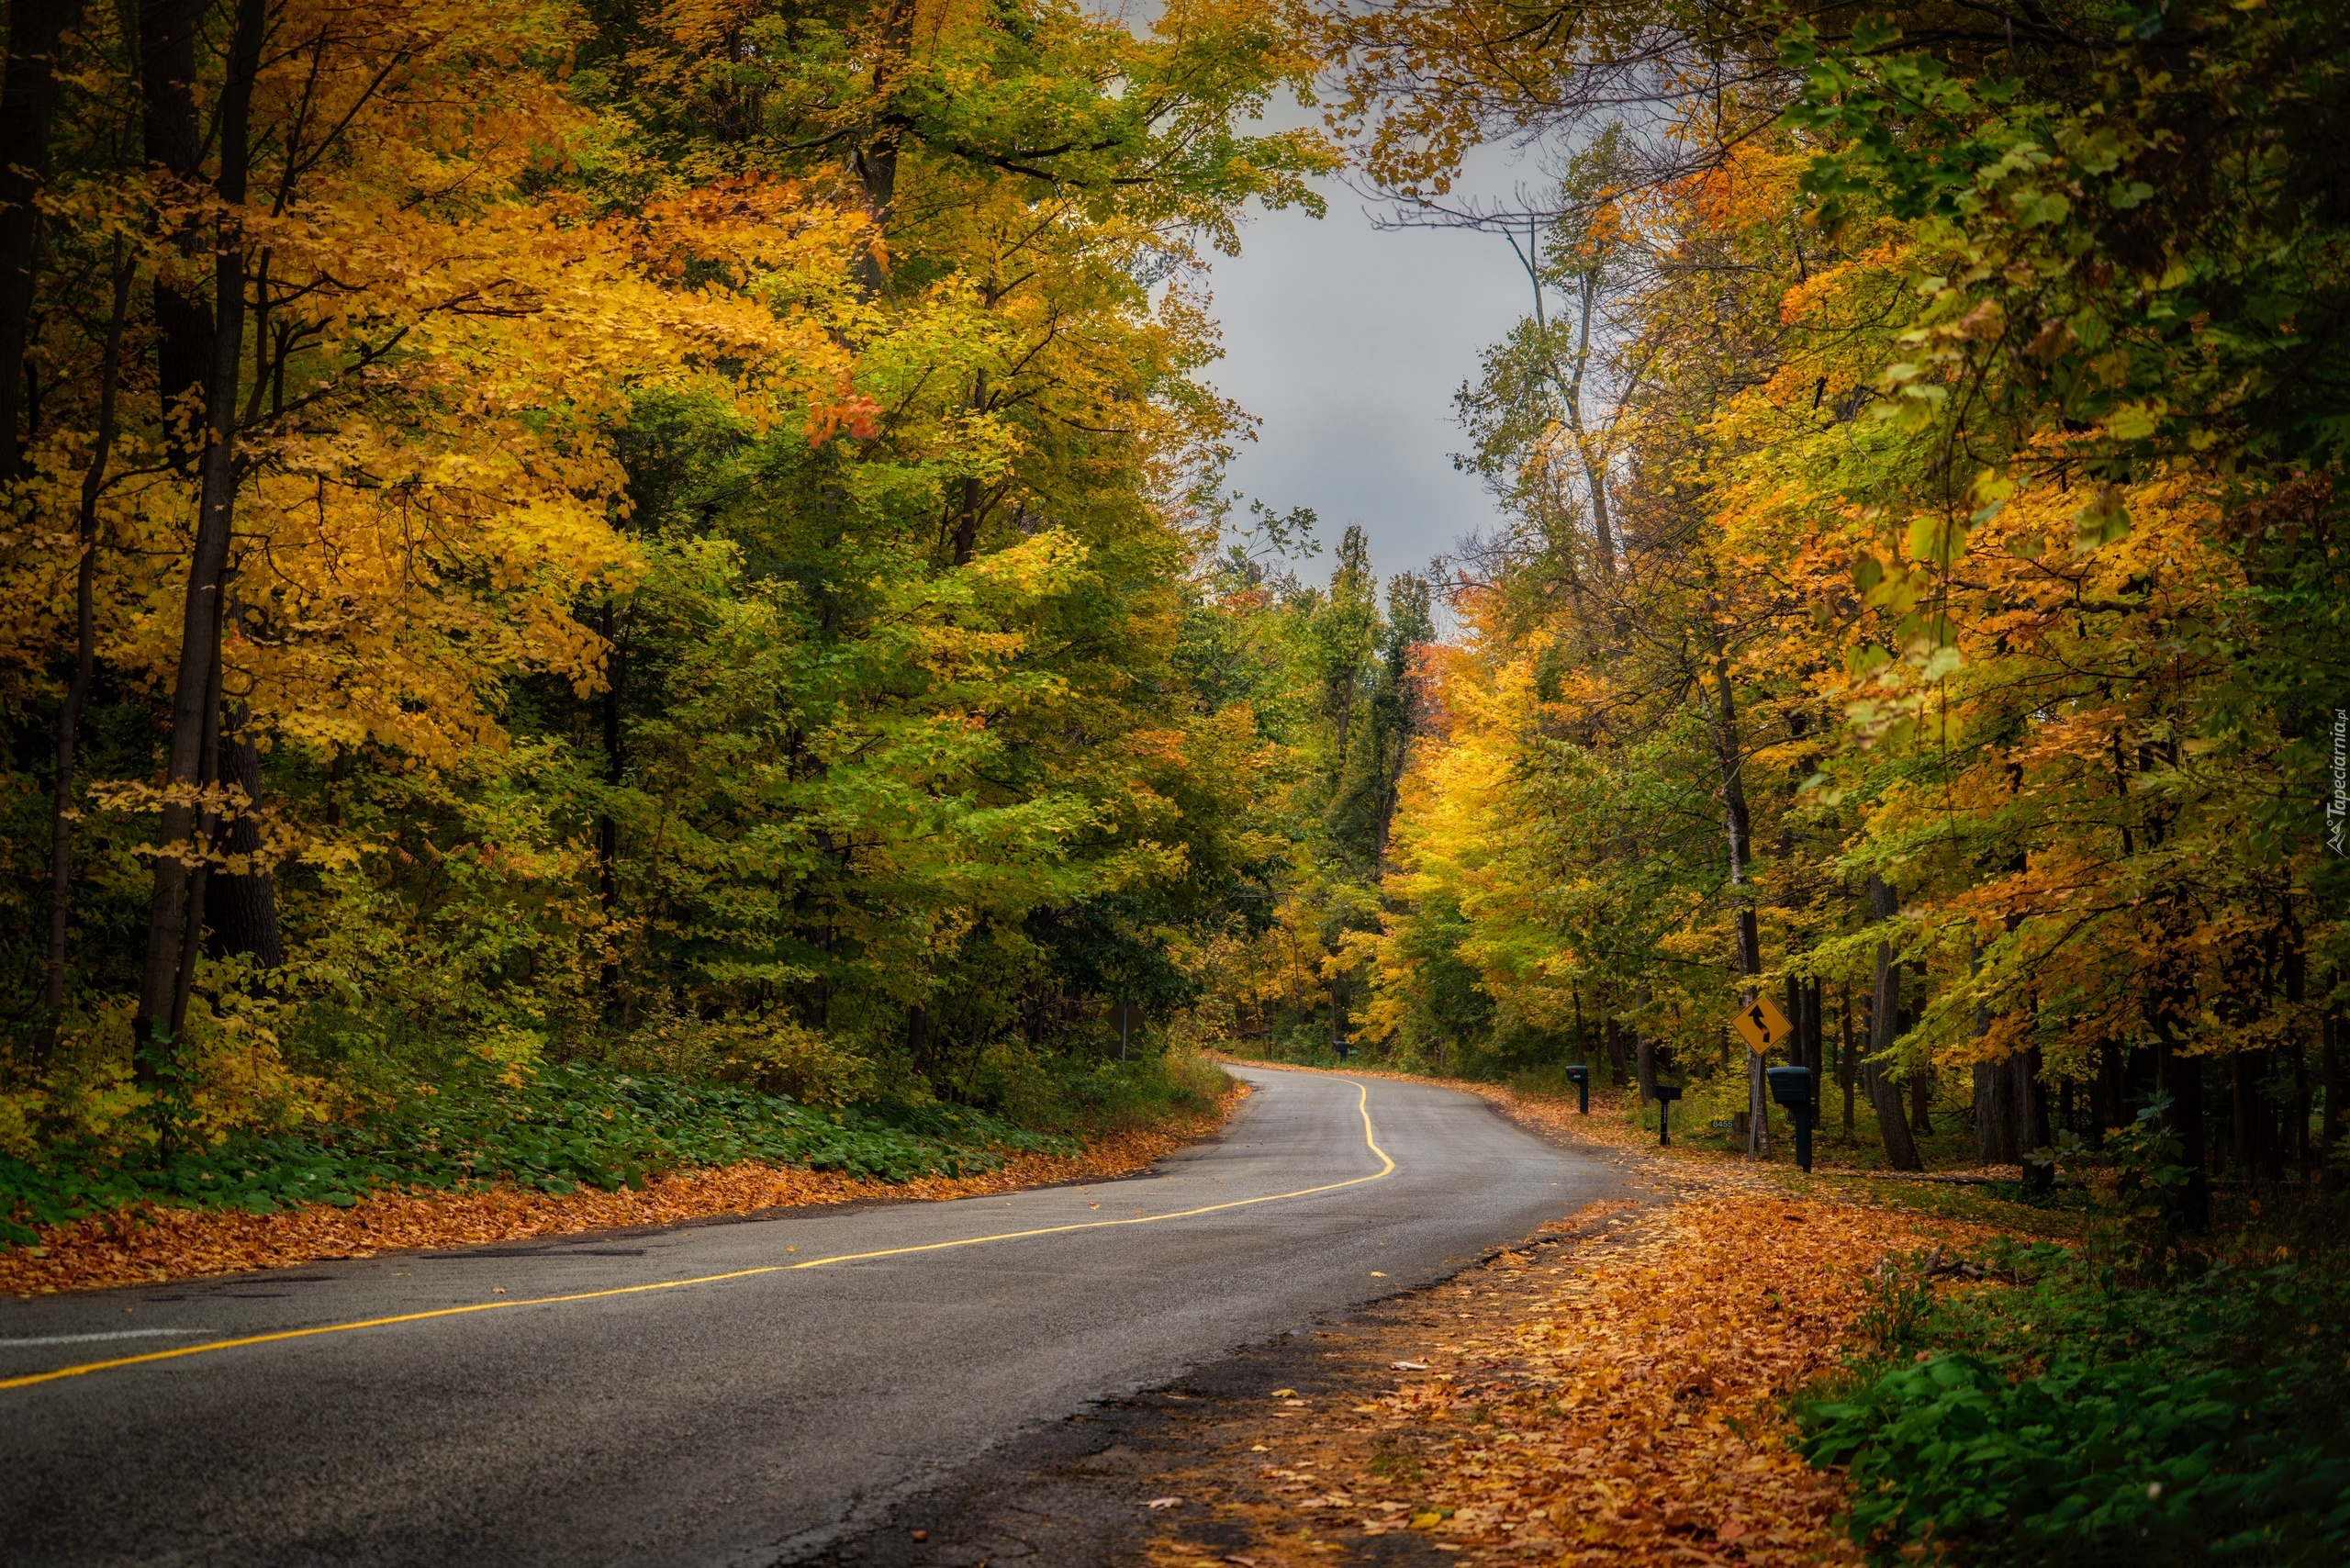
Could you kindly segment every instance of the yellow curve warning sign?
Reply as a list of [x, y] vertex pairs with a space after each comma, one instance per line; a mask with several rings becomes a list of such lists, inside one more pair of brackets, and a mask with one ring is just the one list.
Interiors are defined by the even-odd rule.
[[1754, 1002], [1733, 1014], [1729, 1021], [1752, 1052], [1762, 1055], [1785, 1043], [1794, 1033], [1793, 1025], [1767, 996], [1758, 996]]

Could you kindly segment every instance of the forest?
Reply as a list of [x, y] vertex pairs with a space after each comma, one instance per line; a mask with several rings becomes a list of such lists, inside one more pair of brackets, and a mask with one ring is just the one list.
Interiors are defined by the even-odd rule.
[[[8, 0], [0, 158], [0, 1249], [146, 1204], [266, 1213], [399, 1191], [637, 1189], [666, 1171], [756, 1160], [895, 1181], [974, 1170], [1217, 1103], [1216, 1054], [1557, 1088], [1585, 1066], [1604, 1114], [1650, 1132], [1674, 1091], [1683, 1141], [1785, 1164], [1790, 1123], [1764, 1088], [1775, 1059], [1808, 1067], [1827, 1160], [1868, 1172], [1983, 1170], [2022, 1202], [2061, 1210], [2103, 1170], [2138, 1249], [2042, 1316], [2179, 1333], [2208, 1372], [2285, 1302], [2335, 1325], [2342, 1296], [2228, 1272], [2197, 1237], [2322, 1235], [2350, 1170], [2350, 13], [2330, 1], [1172, 0], [1133, 17], [1057, 0]], [[1419, 569], [1380, 574], [1361, 529], [1237, 492], [1227, 469], [1256, 421], [1217, 388], [1214, 269], [1267, 209], [1322, 210], [1337, 193], [1517, 252], [1526, 309], [1457, 394], [1460, 454], [1503, 519]], [[1859, 1537], [1900, 1540], [1940, 1451], [1902, 1450], [1898, 1414], [1947, 1397], [1890, 1364], [1875, 1394], [1816, 1417], [1811, 1453], [1885, 1481]], [[2232, 1495], [2206, 1517], [2311, 1519], [2345, 1456], [2310, 1399], [2266, 1411], [2290, 1506]], [[2350, 1526], [2247, 1526], [2242, 1561], [2322, 1561]], [[2065, 1511], [1985, 1560], [2090, 1562]], [[1773, 1056], [1747, 1048], [1727, 1020], [1768, 998], [1793, 1025]], [[1480, 195], [1464, 161], [1507, 149], [1516, 196]]]
[[[164, 3], [96, 9], [45, 0], [9, 13], [6, 298], [6, 1090], [0, 1139], [31, 1219], [134, 1190], [259, 1202], [363, 1188], [386, 1168], [429, 1179], [509, 1176], [603, 1184], [689, 1156], [656, 1116], [621, 1138], [606, 1106], [547, 1090], [549, 1068], [739, 1088], [753, 1109], [703, 1107], [726, 1128], [807, 1105], [946, 1114], [934, 1143], [1187, 1091], [1103, 1058], [1140, 1016], [1151, 1059], [1191, 982], [1176, 946], [1245, 907], [1275, 872], [1262, 823], [1293, 747], [1247, 706], [1244, 635], [1200, 567], [1224, 521], [1214, 476], [1246, 418], [1195, 376], [1216, 351], [1199, 282], [1248, 204], [1319, 203], [1304, 182], [1337, 159], [1320, 133], [1249, 134], [1254, 111], [1310, 77], [1314, 56], [1264, 6], [1172, 7], [1147, 37], [1069, 6], [820, 8]], [[531, 1117], [573, 1125], [568, 1154], [527, 1159], [508, 1136]]]
[[[1275, 1032], [1310, 1011], [1288, 953], [1326, 976], [1330, 1025], [1374, 1054], [1482, 1077], [1581, 1063], [1651, 1098], [1660, 1074], [1756, 1156], [1772, 1142], [1763, 1067], [1726, 1022], [1761, 993], [1794, 1025], [1785, 1059], [1814, 1067], [1821, 1122], [1855, 1158], [1915, 1171], [1928, 1154], [2048, 1182], [2057, 1160], [2154, 1115], [2201, 1214], [2211, 1184], [2314, 1181], [2349, 1130], [2343, 790], [2350, 604], [2335, 489], [2344, 435], [2345, 185], [2329, 146], [2344, 110], [2343, 20], [2327, 6], [1758, 10], [1698, 6], [1520, 9], [1427, 2], [1343, 15], [1337, 109], [1363, 176], [1422, 221], [1484, 230], [1517, 248], [1532, 308], [1457, 397], [1464, 452], [1507, 519], [1439, 561], [1436, 585], [1459, 630], [1418, 658], [1401, 799], [1376, 877], [1295, 886], [1235, 994]], [[1452, 190], [1460, 151], [1493, 140], [1564, 148], [1515, 205]]]

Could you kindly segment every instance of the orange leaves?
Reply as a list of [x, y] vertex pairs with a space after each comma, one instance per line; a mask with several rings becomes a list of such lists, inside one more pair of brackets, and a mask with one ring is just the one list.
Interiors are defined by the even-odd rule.
[[821, 401], [811, 400], [808, 413], [806, 437], [809, 445], [813, 449], [845, 430], [854, 439], [869, 440], [878, 433], [881, 407], [874, 398], [850, 390], [845, 379], [834, 386], [832, 398]]
[[[1433, 1375], [1404, 1383], [1378, 1406], [1387, 1428], [1433, 1428], [1445, 1443], [1429, 1464], [1420, 1511], [1450, 1515], [1419, 1527], [1461, 1547], [1540, 1551], [1545, 1562], [1586, 1562], [1710, 1561], [1760, 1564], [1854, 1561], [1835, 1522], [1842, 1499], [1836, 1478], [1808, 1471], [1787, 1445], [1783, 1399], [1834, 1367], [1863, 1303], [1866, 1272], [1883, 1255], [1974, 1234], [1972, 1229], [1848, 1205], [1793, 1200], [1757, 1182], [1718, 1185], [1541, 1271], [1471, 1276], [1504, 1297], [1429, 1352]], [[1375, 1516], [1363, 1528], [1373, 1534], [1403, 1522]]]

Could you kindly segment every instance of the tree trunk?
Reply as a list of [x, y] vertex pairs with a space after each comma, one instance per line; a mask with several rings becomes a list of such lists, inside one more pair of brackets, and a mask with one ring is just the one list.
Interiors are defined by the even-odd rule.
[[2101, 1148], [2106, 1131], [2123, 1126], [2127, 1094], [2125, 1076], [2126, 1063], [2121, 1048], [2109, 1039], [2101, 1043], [2098, 1048], [2097, 1073], [2090, 1095], [2091, 1144]]
[[[1743, 789], [1742, 755], [1734, 695], [1726, 651], [1716, 639], [1713, 648], [1716, 689], [1713, 732], [1723, 793], [1729, 853], [1729, 884], [1737, 905], [1735, 916], [1740, 973], [1749, 983], [1741, 991], [1742, 1004], [1751, 1005], [1757, 993], [1751, 982], [1762, 971], [1757, 915], [1744, 896], [1744, 873], [1751, 857], [1751, 814]], [[1768, 1097], [1762, 1057], [1749, 1050], [1747, 1064], [1749, 1112], [1748, 1157], [1766, 1158], [1769, 1152]]]
[[72, 811], [79, 721], [95, 678], [95, 572], [97, 548], [98, 502], [104, 491], [115, 433], [122, 348], [135, 268], [126, 250], [118, 244], [115, 250], [112, 308], [100, 366], [98, 418], [93, 454], [81, 487], [77, 531], [80, 552], [76, 588], [76, 663], [60, 713], [52, 807], [48, 946], [44, 991], [44, 1023], [35, 1047], [35, 1068], [43, 1067], [62, 1028], [72, 886]]
[[[851, 171], [859, 183], [876, 239], [884, 241], [894, 216], [894, 190], [903, 124], [887, 108], [896, 73], [903, 68], [911, 43], [915, 14], [913, 0], [893, 0], [883, 20], [870, 84], [882, 102], [875, 122], [851, 156]], [[881, 296], [889, 293], [889, 276], [879, 250], [860, 251], [853, 267], [860, 285], [868, 295]]]
[[217, 956], [249, 955], [260, 969], [274, 969], [284, 964], [284, 953], [274, 901], [274, 876], [260, 858], [264, 844], [258, 815], [262, 794], [257, 746], [244, 732], [249, 716], [241, 702], [233, 709], [218, 750], [219, 781], [245, 797], [221, 835], [221, 847], [228, 856], [244, 857], [245, 871], [220, 869], [209, 877], [207, 897], [212, 925], [210, 949]]
[[[1657, 1079], [1653, 1040], [1642, 1024], [1636, 1023], [1634, 1054], [1636, 1078], [1642, 1102], [1655, 1101], [1656, 1097]], [[1643, 981], [1636, 991], [1636, 1004], [1644, 1009], [1650, 998], [1649, 986]]]
[[[218, 814], [207, 805], [197, 808], [194, 842], [200, 856], [190, 876], [185, 922], [180, 939], [167, 1026], [169, 1036], [175, 1040], [181, 1036], [193, 993], [197, 958], [207, 923], [207, 896], [210, 880], [209, 857], [218, 840]], [[206, 722], [202, 744], [198, 785], [205, 798], [211, 798], [218, 782], [219, 742], [218, 723], [220, 668], [216, 646], [214, 662], [209, 672]]]
[[1581, 409], [1581, 394], [1591, 345], [1593, 319], [1600, 280], [1595, 272], [1583, 276], [1575, 370], [1571, 386], [1564, 389], [1570, 430], [1583, 468], [1592, 506], [1595, 544], [1604, 577], [1613, 577], [1617, 564], [1615, 541], [1611, 524], [1609, 491], [1604, 454], [1596, 450], [1585, 428]]
[[[1875, 988], [1871, 1009], [1869, 1051], [1865, 1068], [1872, 1103], [1876, 1114], [1888, 1164], [1895, 1170], [1914, 1171], [1923, 1169], [1906, 1119], [1900, 1091], [1883, 1069], [1882, 1059], [1897, 1038], [1899, 999], [1899, 969], [1889, 944], [1880, 940], [1876, 948]], [[1894, 889], [1874, 874], [1867, 879], [1872, 916], [1880, 923], [1897, 914], [1899, 902]]]
[[[1977, 1165], [1995, 1166], [2009, 1163], [2005, 1138], [2004, 1099], [2000, 1092], [1999, 1063], [1977, 1060], [1972, 1068], [1974, 1114]], [[1987, 1034], [1992, 1021], [1988, 1007], [1978, 1002], [1971, 1020], [1974, 1036], [1978, 1039]], [[1970, 974], [1979, 974], [1981, 964], [1980, 945], [1976, 944], [1970, 953]]]
[[1977, 1062], [1972, 1067], [1973, 1098], [1977, 1165], [1991, 1166], [2005, 1163], [2000, 1158], [2000, 1102], [1998, 1090], [1996, 1063]]
[[2035, 1045], [2011, 1054], [2007, 1062], [2012, 1098], [2012, 1124], [2016, 1130], [2017, 1155], [2028, 1190], [2045, 1191], [2053, 1187], [2053, 1137], [2048, 1117], [2045, 1090], [2041, 1079], [2042, 1053]]
[[[197, 34], [211, 0], [138, 0], [138, 24], [143, 145], [147, 160], [185, 187], [182, 195], [193, 196], [201, 178], [203, 142], [194, 98]], [[201, 297], [158, 278], [153, 296], [159, 396], [166, 416], [165, 443], [173, 465], [183, 472], [193, 471], [201, 459], [205, 400], [214, 370], [214, 326], [210, 308]], [[191, 259], [199, 252], [201, 233], [192, 226], [175, 236], [180, 250]]]
[[1842, 1136], [1849, 1140], [1855, 1137], [1856, 1126], [1855, 1095], [1857, 1070], [1851, 985], [1842, 981], [1840, 1060], [1839, 1068], [1842, 1102]]
[[[952, 563], [958, 568], [968, 565], [975, 555], [979, 529], [986, 510], [984, 487], [979, 476], [972, 475], [963, 480], [952, 537]], [[975, 377], [971, 407], [976, 417], [987, 413], [989, 400], [985, 373], [981, 370]]]
[[1810, 1109], [1815, 1127], [1820, 1125], [1826, 1102], [1825, 1093], [1828, 1066], [1824, 1032], [1824, 982], [1815, 975], [1805, 989], [1807, 1043], [1807, 1063], [1811, 1072]]
[[[266, 0], [239, 0], [218, 117], [221, 165], [218, 192], [232, 212], [223, 217], [215, 256], [212, 353], [207, 388], [198, 520], [188, 568], [165, 782], [135, 1037], [142, 1044], [173, 1029], [182, 948], [189, 922], [190, 865], [181, 853], [196, 825], [196, 800], [207, 733], [217, 722], [217, 703], [210, 700], [222, 623], [223, 599], [239, 474], [234, 448], [245, 286], [243, 245], [231, 214], [246, 195], [250, 101], [267, 18]], [[179, 84], [153, 83], [150, 90], [169, 93]], [[140, 1052], [141, 1074], [152, 1070], [145, 1052]]]
[[5, 75], [0, 75], [0, 480], [17, 477], [23, 466], [23, 439], [17, 428], [23, 414], [39, 218], [36, 199], [48, 176], [50, 121], [57, 97], [55, 53], [62, 33], [79, 11], [75, 0], [10, 0]]

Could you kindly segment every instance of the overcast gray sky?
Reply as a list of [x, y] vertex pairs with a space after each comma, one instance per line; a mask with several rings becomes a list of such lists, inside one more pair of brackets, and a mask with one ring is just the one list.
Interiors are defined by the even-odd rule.
[[[1214, 260], [1212, 286], [1225, 353], [1207, 378], [1261, 421], [1257, 441], [1244, 446], [1230, 476], [1232, 487], [1282, 511], [1303, 504], [1318, 512], [1325, 554], [1304, 571], [1318, 577], [1346, 524], [1361, 523], [1382, 576], [1416, 568], [1494, 517], [1490, 499], [1477, 478], [1453, 470], [1449, 454], [1467, 444], [1452, 415], [1453, 391], [1475, 374], [1480, 350], [1500, 340], [1529, 306], [1528, 283], [1505, 241], [1497, 235], [1427, 230], [1376, 231], [1360, 198], [1334, 183], [1324, 185], [1330, 213], [1319, 221], [1298, 210], [1259, 215], [1242, 230], [1243, 255]], [[1504, 190], [1527, 172], [1489, 152], [1489, 181]]]

